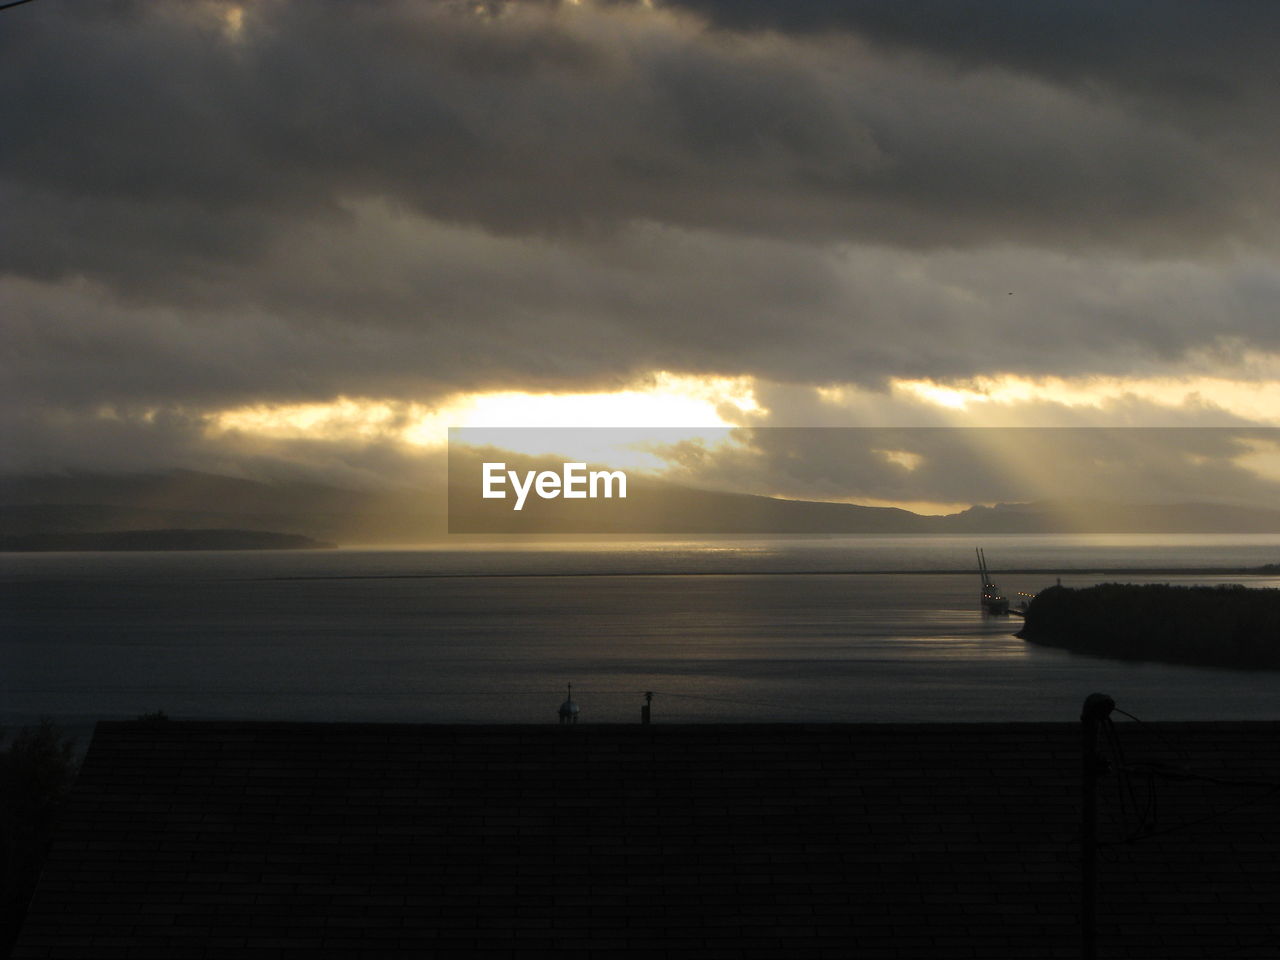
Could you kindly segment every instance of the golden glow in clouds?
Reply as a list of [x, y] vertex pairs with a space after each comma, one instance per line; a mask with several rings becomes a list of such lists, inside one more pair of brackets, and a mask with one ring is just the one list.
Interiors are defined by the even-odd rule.
[[[736, 415], [760, 411], [749, 378], [699, 378], [660, 373], [642, 383], [614, 392], [550, 394], [510, 391], [453, 395], [440, 405], [362, 398], [341, 398], [328, 403], [247, 406], [219, 412], [210, 418], [210, 429], [216, 433], [239, 432], [264, 438], [340, 442], [394, 442], [434, 450], [446, 446], [449, 427], [458, 428], [454, 438], [466, 442], [468, 429], [485, 428], [477, 442], [499, 445], [512, 452], [533, 455], [552, 454], [634, 468], [658, 468], [663, 462], [636, 446], [634, 435], [622, 445], [609, 431], [657, 429], [653, 443], [670, 443], [677, 439], [713, 444], [726, 438]], [[547, 440], [546, 428], [562, 428], [576, 439], [574, 449], [540, 450]], [[604, 428], [587, 449], [580, 428]], [[526, 428], [542, 428], [535, 435]]]
[[1090, 377], [1069, 379], [1057, 377], [1032, 378], [1006, 374], [992, 377], [982, 376], [948, 383], [924, 379], [893, 381], [894, 391], [947, 410], [968, 413], [1001, 409], [1014, 412], [1021, 406], [1054, 404], [1069, 408], [1104, 408], [1119, 401], [1136, 400], [1167, 408], [1212, 407], [1263, 424], [1280, 424], [1280, 379], [1249, 380], [1199, 375], [1178, 377], [1110, 378]]

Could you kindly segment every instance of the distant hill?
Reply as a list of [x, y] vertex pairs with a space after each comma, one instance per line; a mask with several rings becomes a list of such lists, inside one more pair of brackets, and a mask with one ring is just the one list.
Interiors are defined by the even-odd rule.
[[522, 512], [512, 511], [510, 502], [482, 499], [479, 485], [456, 485], [450, 488], [449, 530], [453, 533], [533, 533], [700, 534], [765, 534], [934, 533], [937, 520], [901, 509], [815, 501], [788, 500], [751, 495], [696, 489], [635, 476], [629, 478], [627, 499], [575, 500], [558, 499], [529, 501]]
[[419, 542], [445, 533], [443, 489], [356, 490], [314, 483], [294, 481], [267, 483], [192, 471], [179, 470], [162, 473], [118, 475], [93, 474], [0, 478], [0, 535], [95, 533], [109, 531], [176, 529], [276, 531], [346, 544]]
[[159, 529], [155, 530], [128, 530], [92, 533], [50, 533], [0, 536], [0, 551], [27, 552], [54, 551], [163, 551], [313, 549], [331, 548], [335, 545], [300, 535], [251, 530], [219, 529]]
[[[698, 489], [632, 476], [628, 500], [589, 501], [539, 500], [535, 507], [515, 514], [504, 502], [481, 499], [478, 484], [453, 487], [453, 515], [446, 518], [446, 491], [443, 486], [381, 490], [360, 490], [296, 481], [268, 483], [190, 471], [125, 475], [80, 474], [61, 476], [0, 478], [0, 537], [25, 537], [134, 531], [188, 530], [270, 531], [343, 544], [411, 544], [437, 538], [451, 532], [674, 534], [812, 534], [1173, 533], [1280, 533], [1280, 511], [1200, 503], [1168, 505], [1126, 504], [1108, 501], [1049, 501], [976, 507], [948, 516], [922, 516], [906, 510], [844, 503], [790, 500]], [[508, 456], [514, 468], [535, 462]]]
[[1280, 533], [1280, 511], [1209, 503], [1139, 504], [1097, 500], [1057, 500], [1014, 504], [999, 504], [993, 507], [980, 506], [943, 518], [952, 532], [1018, 533]]
[[522, 511], [512, 510], [513, 500], [483, 499], [480, 463], [485, 459], [499, 459], [519, 474], [535, 469], [557, 469], [560, 465], [498, 451], [464, 448], [464, 452], [450, 452], [449, 530], [455, 533], [615, 533], [728, 534], [811, 533], [835, 534], [1148, 533], [1280, 533], [1280, 511], [1200, 503], [1165, 505], [1128, 504], [1108, 501], [1061, 500], [973, 507], [949, 516], [927, 516], [900, 509], [835, 502], [792, 500], [696, 489], [634, 475], [629, 478], [628, 499], [577, 500], [528, 498]]

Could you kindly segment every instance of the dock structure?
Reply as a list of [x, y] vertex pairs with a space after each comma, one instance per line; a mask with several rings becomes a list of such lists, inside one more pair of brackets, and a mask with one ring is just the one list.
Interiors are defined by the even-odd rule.
[[[514, 726], [189, 722], [98, 724], [14, 953], [16, 960], [188, 957], [274, 960], [375, 957], [598, 955], [707, 958], [1048, 958], [1080, 955], [1080, 736], [1078, 723], [575, 725]], [[1255, 785], [1280, 771], [1280, 723], [1147, 723], [1120, 729], [1129, 765], [1164, 759], [1174, 743], [1179, 767], [1211, 779], [1172, 779], [1160, 787], [1157, 823], [1139, 823], [1146, 800], [1122, 807], [1112, 780], [1100, 782], [1095, 924], [1099, 955], [1137, 960], [1271, 956], [1280, 940], [1280, 847], [1273, 790]]]

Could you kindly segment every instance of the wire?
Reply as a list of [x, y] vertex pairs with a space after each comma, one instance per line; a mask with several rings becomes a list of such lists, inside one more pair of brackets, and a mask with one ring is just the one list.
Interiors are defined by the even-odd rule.
[[[1171, 768], [1162, 763], [1139, 761], [1131, 764], [1126, 761], [1119, 736], [1110, 717], [1106, 718], [1103, 725], [1116, 762], [1117, 786], [1121, 809], [1121, 825], [1125, 826], [1125, 808], [1126, 792], [1137, 822], [1136, 827], [1120, 840], [1100, 842], [1098, 847], [1111, 847], [1134, 844], [1143, 840], [1175, 833], [1222, 818], [1236, 811], [1265, 801], [1280, 792], [1280, 781], [1242, 779], [1201, 774], [1190, 769], [1190, 758], [1187, 751], [1164, 735], [1156, 728], [1145, 725], [1140, 717], [1118, 708], [1112, 710], [1142, 725], [1178, 756], [1182, 764], [1181, 768]], [[1157, 821], [1158, 799], [1156, 777], [1185, 782], [1203, 782], [1223, 786], [1267, 788], [1265, 792], [1204, 816], [1159, 830], [1150, 829]], [[1147, 805], [1139, 814], [1131, 774], [1145, 775], [1147, 784]]]
[[10, 0], [10, 2], [0, 3], [0, 10], [3, 10], [18, 6], [27, 3], [32, 2], [32, 0]]
[[1190, 761], [1188, 753], [1184, 748], [1167, 737], [1158, 729], [1145, 723], [1141, 718], [1115, 706], [1113, 712], [1118, 713], [1130, 719], [1143, 726], [1144, 730], [1151, 733], [1177, 755], [1184, 765], [1189, 765]]
[[[1132, 808], [1135, 819], [1140, 817], [1137, 799], [1125, 761], [1124, 752], [1114, 723], [1110, 717], [1105, 717], [1102, 726], [1114, 757], [1115, 762], [1117, 791], [1120, 801], [1122, 825], [1125, 824], [1126, 804]], [[1143, 824], [1140, 818], [1134, 830], [1141, 830]]]
[[[1133, 836], [1147, 834], [1155, 823], [1158, 809], [1158, 795], [1153, 775], [1147, 773], [1145, 784], [1145, 803], [1140, 806], [1134, 787], [1132, 773], [1142, 771], [1134, 771], [1128, 764], [1118, 730], [1112, 719], [1108, 717], [1104, 720], [1115, 759], [1118, 790], [1124, 785], [1121, 795], [1122, 809], [1122, 827], [1126, 835]], [[1137, 825], [1130, 831], [1124, 825], [1123, 803], [1126, 793]]]
[[1276, 784], [1267, 792], [1240, 802], [1224, 809], [1196, 819], [1178, 824], [1165, 829], [1127, 837], [1119, 841], [1111, 841], [1099, 844], [1099, 846], [1118, 846], [1136, 843], [1148, 839], [1175, 833], [1222, 818], [1233, 812], [1264, 801], [1271, 797], [1280, 793], [1280, 784]]
[[[1187, 770], [1174, 770], [1160, 769], [1159, 764], [1144, 763], [1140, 761], [1134, 768], [1134, 772], [1144, 773], [1149, 776], [1160, 776], [1173, 780], [1207, 782], [1227, 786], [1250, 786], [1274, 788], [1280, 788], [1280, 781], [1270, 780], [1248, 780], [1219, 777], [1195, 773]], [[1139, 770], [1138, 765], [1147, 768]]]

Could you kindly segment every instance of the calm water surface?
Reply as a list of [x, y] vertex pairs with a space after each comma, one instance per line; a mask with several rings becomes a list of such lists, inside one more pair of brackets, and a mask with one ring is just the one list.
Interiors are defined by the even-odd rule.
[[[1104, 689], [1132, 712], [1149, 719], [1280, 719], [1280, 674], [1122, 663], [1029, 645], [1011, 636], [1019, 621], [980, 614], [972, 538], [901, 536], [526, 544], [465, 544], [426, 550], [221, 553], [0, 555], [0, 723], [12, 726], [47, 714], [73, 726], [161, 709], [173, 717], [442, 722], [552, 722], [569, 681], [586, 722], [636, 722], [645, 690], [655, 691], [654, 721], [791, 721], [1072, 720], [1087, 692]], [[1280, 536], [1249, 537], [983, 537], [982, 544], [995, 570], [1046, 569], [1054, 574], [1001, 574], [1005, 593], [1034, 592], [1055, 580], [1077, 587], [1107, 580], [1280, 586], [1280, 578], [1198, 575], [1102, 576], [1098, 568], [1249, 566], [1280, 562]]]

